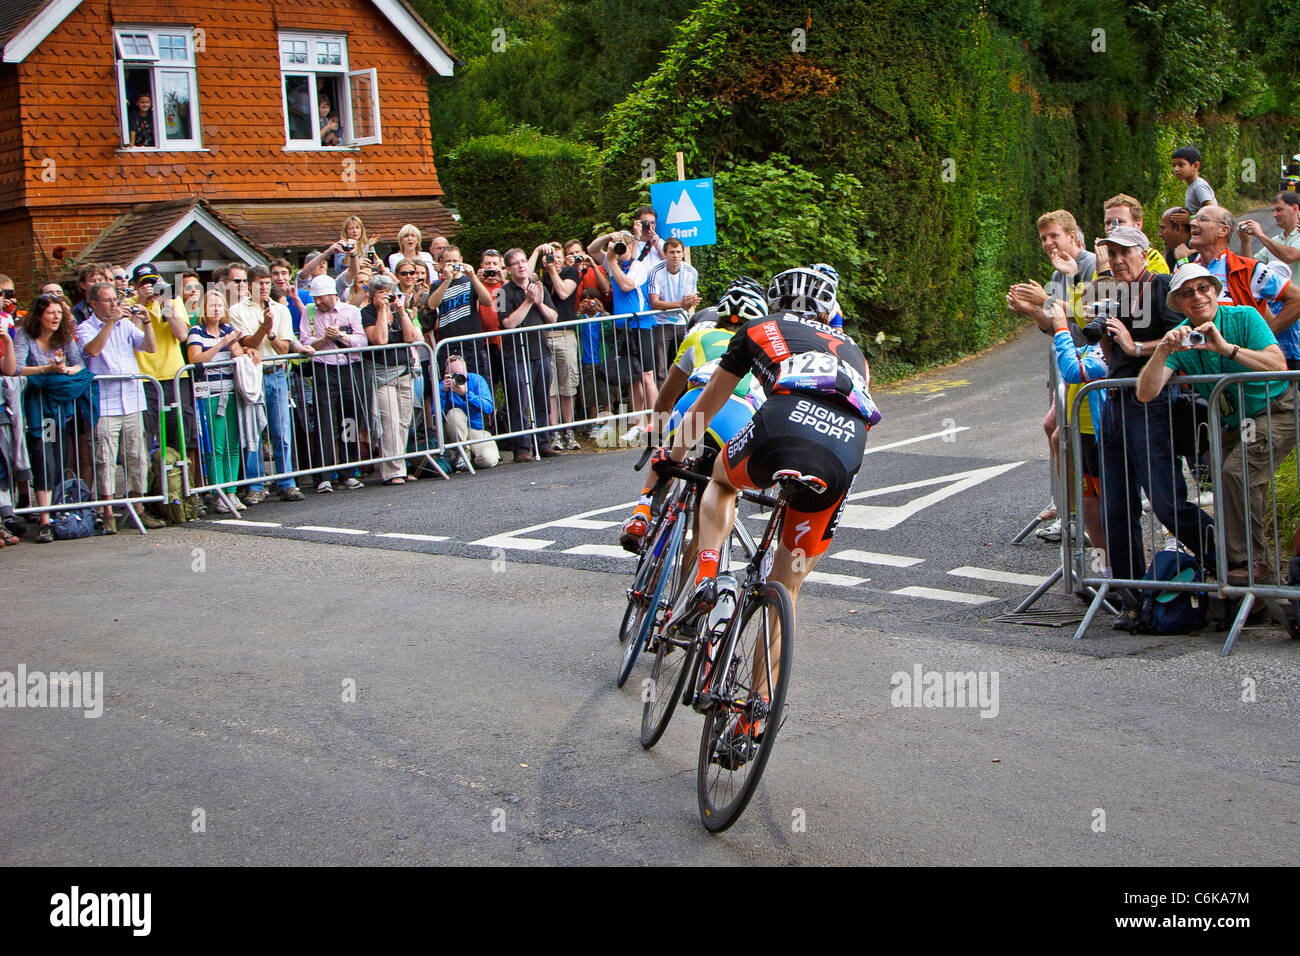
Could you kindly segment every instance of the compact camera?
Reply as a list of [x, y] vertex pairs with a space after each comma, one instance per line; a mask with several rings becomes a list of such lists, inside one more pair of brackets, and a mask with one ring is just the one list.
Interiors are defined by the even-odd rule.
[[1186, 338], [1186, 346], [1191, 347], [1202, 345], [1206, 343], [1207, 339], [1204, 333], [1197, 331], [1191, 331]]

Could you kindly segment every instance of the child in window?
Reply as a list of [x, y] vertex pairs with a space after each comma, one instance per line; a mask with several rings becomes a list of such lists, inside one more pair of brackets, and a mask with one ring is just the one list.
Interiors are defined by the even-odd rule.
[[337, 113], [333, 112], [332, 103], [330, 97], [321, 92], [318, 98], [318, 106], [320, 119], [321, 141], [321, 146], [336, 146], [340, 145], [339, 131], [340, 125]]
[[131, 115], [129, 125], [130, 147], [155, 147], [153, 119], [151, 105], [151, 96], [147, 93], [139, 93], [135, 99], [134, 104], [136, 108]]

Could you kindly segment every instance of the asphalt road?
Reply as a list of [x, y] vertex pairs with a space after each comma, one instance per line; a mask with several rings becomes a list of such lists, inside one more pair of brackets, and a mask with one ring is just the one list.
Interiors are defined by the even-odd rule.
[[[1114, 636], [1102, 626], [1078, 643], [1071, 630], [996, 623], [1057, 563], [1050, 546], [1007, 542], [1046, 501], [1045, 338], [1035, 331], [978, 358], [878, 395], [886, 420], [873, 432], [851, 512], [801, 602], [789, 717], [754, 802], [731, 832], [710, 838], [698, 822], [693, 779], [700, 718], [681, 711], [654, 752], [638, 746], [640, 665], [623, 691], [612, 687], [628, 562], [610, 552], [623, 505], [635, 496], [634, 451], [589, 452], [479, 474], [257, 506], [244, 516], [258, 525], [212, 524], [0, 552], [6, 610], [0, 670], [103, 672], [103, 716], [64, 709], [0, 709], [0, 861], [11, 864], [791, 863], [800, 864], [1294, 864], [1300, 860], [1300, 748], [1296, 747], [1300, 645], [1274, 630], [1249, 630], [1231, 658], [1218, 657], [1221, 634], [1168, 638]], [[894, 707], [890, 678], [916, 669], [997, 675], [994, 709]], [[1070, 596], [1050, 593], [1042, 608], [1077, 609]]]

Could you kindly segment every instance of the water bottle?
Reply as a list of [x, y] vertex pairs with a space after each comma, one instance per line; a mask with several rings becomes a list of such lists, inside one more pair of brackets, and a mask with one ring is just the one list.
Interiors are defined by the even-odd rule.
[[736, 609], [739, 586], [734, 575], [727, 573], [717, 575], [716, 582], [717, 603], [706, 615], [703, 631], [709, 638], [709, 653], [711, 661], [715, 648], [716, 639], [720, 638], [727, 622]]

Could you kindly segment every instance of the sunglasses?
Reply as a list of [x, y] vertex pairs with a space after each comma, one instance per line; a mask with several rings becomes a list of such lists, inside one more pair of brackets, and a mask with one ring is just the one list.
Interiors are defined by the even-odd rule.
[[125, 274], [118, 274], [113, 276], [114, 280], [127, 280], [128, 276]]
[[398, 271], [397, 275], [401, 277], [407, 277], [414, 276], [417, 274], [414, 270]]
[[494, 249], [487, 249], [482, 254], [483, 257], [489, 256], [496, 257], [500, 255], [498, 251]]
[[1217, 294], [1217, 289], [1212, 283], [1201, 283], [1194, 286], [1189, 286], [1178, 290], [1177, 296], [1184, 298], [1189, 297], [1196, 294], [1210, 296]]

